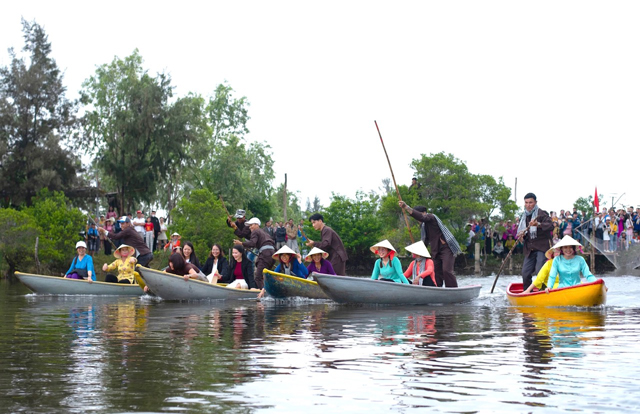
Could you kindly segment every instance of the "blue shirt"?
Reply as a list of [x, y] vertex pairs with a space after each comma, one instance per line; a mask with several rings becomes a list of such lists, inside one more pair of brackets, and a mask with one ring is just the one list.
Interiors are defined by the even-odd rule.
[[555, 286], [556, 277], [559, 277], [559, 283], [558, 288], [574, 286], [581, 283], [580, 274], [582, 274], [587, 280], [587, 282], [593, 282], [597, 279], [590, 271], [586, 262], [582, 256], [575, 256], [571, 259], [567, 260], [562, 255], [553, 259], [553, 263], [549, 275], [549, 282], [546, 286]]
[[96, 282], [96, 275], [92, 258], [90, 255], [85, 255], [83, 259], [79, 261], [79, 258], [74, 257], [74, 258], [69, 269], [65, 274], [65, 276], [69, 274], [74, 269], [85, 269], [91, 272], [91, 279]]
[[[292, 254], [291, 268], [291, 275], [296, 276], [302, 278], [307, 278], [309, 273], [307, 267], [303, 266]], [[273, 270], [277, 273], [285, 273], [283, 264], [281, 263]]]
[[394, 257], [387, 265], [381, 267], [381, 258], [376, 261], [371, 279], [377, 280], [379, 277], [392, 280], [397, 283], [410, 284], [406, 278], [403, 273], [401, 264], [398, 258]]

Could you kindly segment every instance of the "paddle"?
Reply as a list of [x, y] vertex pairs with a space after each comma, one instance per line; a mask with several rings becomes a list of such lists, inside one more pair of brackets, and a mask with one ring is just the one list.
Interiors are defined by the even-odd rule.
[[513, 247], [512, 247], [503, 261], [498, 273], [497, 274], [492, 286], [490, 293], [493, 293], [496, 283], [507, 261], [511, 256], [518, 242], [523, 239], [524, 236], [528, 231], [531, 225], [530, 223], [517, 239], [516, 242]]
[[[378, 126], [377, 121], [374, 120], [375, 125], [379, 135], [380, 139], [391, 173], [392, 177], [399, 201], [403, 201], [402, 200], [395, 178], [385, 146]], [[404, 209], [402, 209], [403, 214], [407, 229], [408, 229], [410, 237], [412, 243], [414, 243], [414, 240], [406, 213]]]

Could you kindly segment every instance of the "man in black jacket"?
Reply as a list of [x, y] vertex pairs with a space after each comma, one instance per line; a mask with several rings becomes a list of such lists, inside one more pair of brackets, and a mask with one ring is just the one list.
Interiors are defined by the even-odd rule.
[[157, 242], [158, 234], [160, 233], [161, 229], [161, 228], [159, 220], [156, 216], [156, 211], [152, 211], [151, 214], [151, 222], [153, 223], [154, 229], [153, 252], [157, 250]]

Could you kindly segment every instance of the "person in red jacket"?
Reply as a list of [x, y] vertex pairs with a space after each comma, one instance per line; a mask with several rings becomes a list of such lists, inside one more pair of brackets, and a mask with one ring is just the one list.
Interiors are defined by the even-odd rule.
[[412, 253], [413, 260], [407, 269], [404, 274], [414, 285], [430, 286], [434, 287], [438, 286], [435, 275], [433, 262], [426, 246], [423, 241], [419, 241], [405, 248], [408, 252]]

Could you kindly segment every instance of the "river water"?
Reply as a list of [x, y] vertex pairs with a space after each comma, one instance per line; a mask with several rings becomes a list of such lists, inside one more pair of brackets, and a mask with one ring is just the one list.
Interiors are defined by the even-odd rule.
[[191, 412], [232, 412], [325, 413], [335, 410], [348, 413], [407, 412], [572, 412], [640, 412], [640, 300], [640, 278], [632, 276], [604, 276], [609, 289], [607, 306], [594, 308], [544, 309], [510, 307], [503, 292], [507, 285], [520, 277], [502, 276], [493, 295], [489, 293], [494, 277], [461, 277], [460, 284], [483, 284], [481, 296], [473, 302], [454, 306], [404, 307], [347, 306], [325, 301], [260, 301], [172, 303], [149, 298], [85, 297], [57, 297], [32, 295], [22, 285], [0, 282], [0, 412], [50, 413]]

